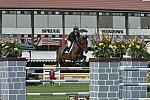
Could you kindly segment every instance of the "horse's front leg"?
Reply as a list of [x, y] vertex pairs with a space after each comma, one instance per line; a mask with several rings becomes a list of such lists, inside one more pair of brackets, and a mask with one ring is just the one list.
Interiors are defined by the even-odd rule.
[[86, 60], [86, 56], [84, 55], [79, 55], [78, 58], [80, 58], [82, 61], [82, 58], [84, 62]]
[[72, 66], [76, 66], [76, 64], [80, 56], [78, 55], [73, 55], [72, 58], [72, 62], [73, 60]]
[[84, 54], [83, 57], [84, 61], [86, 61], [86, 57], [87, 58]]
[[63, 66], [66, 66], [66, 62], [64, 58], [63, 61]]
[[79, 57], [83, 60], [81, 62], [82, 66], [86, 66], [86, 58], [88, 58], [84, 55], [82, 55]]
[[75, 60], [72, 60], [71, 63], [72, 67], [75, 67]]

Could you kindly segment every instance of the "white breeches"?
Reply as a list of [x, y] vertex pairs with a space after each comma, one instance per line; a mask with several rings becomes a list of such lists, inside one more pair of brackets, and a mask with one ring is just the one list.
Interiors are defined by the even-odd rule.
[[71, 44], [71, 42], [67, 40], [67, 46], [69, 47]]

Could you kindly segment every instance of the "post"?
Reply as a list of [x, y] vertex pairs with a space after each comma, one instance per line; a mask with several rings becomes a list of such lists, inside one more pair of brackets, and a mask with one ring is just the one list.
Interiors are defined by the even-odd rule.
[[34, 46], [34, 11], [31, 11], [31, 27], [32, 31], [31, 36], [31, 45]]
[[118, 58], [91, 58], [89, 59], [90, 65], [90, 100], [111, 100], [109, 99], [115, 100], [119, 100], [119, 67], [120, 59]]
[[128, 13], [125, 13], [125, 24], [126, 34], [128, 37], [129, 33], [129, 22]]
[[65, 13], [63, 11], [62, 20], [62, 26], [63, 30], [62, 41], [62, 46], [66, 45], [65, 44]]
[[0, 81], [1, 99], [4, 100], [26, 100], [26, 74], [25, 69], [26, 59], [24, 58], [19, 58], [11, 57], [9, 58], [0, 58]]

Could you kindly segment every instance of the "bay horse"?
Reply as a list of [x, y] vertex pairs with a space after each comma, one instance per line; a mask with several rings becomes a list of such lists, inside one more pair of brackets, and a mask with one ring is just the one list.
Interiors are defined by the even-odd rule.
[[57, 65], [59, 63], [60, 64], [65, 63], [65, 60], [69, 60], [74, 62], [75, 65], [75, 61], [79, 60], [80, 59], [84, 59], [84, 62], [86, 60], [86, 56], [84, 54], [83, 56], [84, 50], [86, 54], [88, 51], [88, 49], [87, 44], [88, 46], [87, 36], [84, 36], [82, 37], [76, 42], [74, 44], [70, 52], [69, 53], [65, 53], [64, 49], [66, 48], [64, 47], [60, 47], [56, 52], [56, 57]]

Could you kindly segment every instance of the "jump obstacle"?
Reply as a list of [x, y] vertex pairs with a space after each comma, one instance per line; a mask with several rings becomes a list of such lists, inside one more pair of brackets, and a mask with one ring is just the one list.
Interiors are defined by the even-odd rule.
[[[27, 80], [27, 82], [51, 82], [60, 83], [58, 82], [65, 83], [90, 83], [90, 80], [88, 79], [72, 79], [68, 80]], [[76, 67], [66, 67], [56, 68], [58, 67], [54, 68], [44, 68], [36, 67], [38, 68], [32, 67], [26, 67], [26, 69], [41, 69], [52, 70], [56, 69], [54, 70], [62, 70], [60, 69], [65, 70], [71, 69], [70, 70], [76, 69], [74, 70], [79, 69], [77, 70], [82, 69], [87, 69], [88, 71], [89, 67], [78, 67], [80, 68]], [[119, 83], [120, 86], [145, 86], [150, 85], [150, 83]], [[120, 71], [142, 71], [140, 70], [145, 71], [150, 70], [150, 68], [119, 68]], [[33, 95], [43, 95], [38, 93], [34, 93], [36, 94], [33, 93], [28, 93], [26, 94], [30, 94], [30, 96], [33, 94]], [[48, 93], [43, 93], [43, 94], [44, 95], [48, 96], [52, 96], [53, 94], [54, 93], [46, 94]], [[57, 95], [61, 94], [60, 95], [64, 94], [63, 95], [65, 94], [68, 95], [65, 93], [60, 94], [62, 93], [56, 93]], [[86, 93], [88, 92], [84, 92], [82, 93]], [[124, 100], [126, 99], [122, 99], [120, 100]], [[76, 95], [75, 93], [74, 95]]]
[[[111, 99], [120, 100], [118, 99], [125, 100], [142, 100], [142, 99], [146, 100], [148, 98], [140, 98], [146, 96], [147, 92], [144, 91], [147, 91], [146, 85], [150, 85], [146, 83], [147, 75], [146, 73], [150, 70], [150, 68], [147, 68], [147, 63], [143, 62], [141, 62], [131, 63], [133, 68], [135, 68], [135, 71], [131, 70], [132, 69], [129, 70], [130, 67], [127, 67], [131, 65], [125, 65], [119, 63], [121, 62], [102, 62], [97, 64], [94, 62], [90, 62], [90, 67], [87, 69], [90, 69], [90, 92], [89, 92], [91, 100], [95, 100], [93, 98], [97, 99], [98, 98], [102, 99], [103, 98], [108, 100]], [[5, 87], [1, 87], [1, 96], [2, 100], [4, 99], [2, 98], [9, 97], [10, 99], [8, 100], [11, 100], [10, 96], [11, 95], [12, 96], [11, 92], [12, 92], [15, 93], [14, 100], [18, 100], [16, 99], [20, 97], [22, 98], [22, 100], [26, 100], [24, 99], [23, 99], [26, 95], [20, 93], [25, 93], [26, 89], [27, 88], [23, 87], [20, 86], [25, 86], [26, 80], [24, 83], [25, 75], [25, 69], [27, 70], [30, 69], [44, 69], [42, 68], [37, 68], [31, 67], [33, 68], [27, 67], [25, 68], [25, 61], [20, 62], [16, 61], [5, 62], [5, 60], [0, 69], [1, 75], [1, 79], [0, 86], [4, 86]], [[13, 80], [13, 81], [7, 83], [9, 85], [17, 83], [17, 85], [10, 87], [5, 88], [6, 82], [9, 80]], [[67, 67], [63, 68], [62, 66], [62, 70], [68, 70], [78, 69], [81, 67], [77, 68], [69, 68], [71, 67], [65, 68]], [[135, 96], [134, 94], [138, 93], [140, 97], [138, 97], [130, 98], [130, 95], [127, 94], [130, 93], [131, 93], [131, 95]], [[61, 68], [48, 68], [48, 70], [61, 70]], [[127, 93], [125, 96], [128, 96], [126, 97], [120, 95], [120, 91], [121, 89], [122, 93]], [[7, 90], [10, 89], [11, 93], [10, 91], [8, 94], [5, 92], [3, 92]], [[15, 78], [18, 77], [18, 80], [14, 80]], [[125, 84], [125, 88], [119, 88], [124, 86]], [[124, 69], [120, 66], [124, 66], [125, 67]], [[7, 76], [6, 77], [6, 72], [9, 75]], [[19, 87], [20, 87], [22, 88], [19, 91]], [[25, 92], [18, 92], [20, 91], [24, 91]], [[142, 70], [140, 66], [144, 67], [142, 68]], [[134, 84], [132, 84], [132, 82], [133, 80]], [[131, 77], [134, 79], [134, 80], [131, 79]], [[133, 89], [132, 91], [132, 87], [133, 85]], [[143, 93], [140, 92], [143, 91]], [[125, 78], [128, 77], [130, 78]], [[131, 83], [127, 83], [130, 82], [131, 82]], [[31, 93], [30, 96], [32, 95]]]

